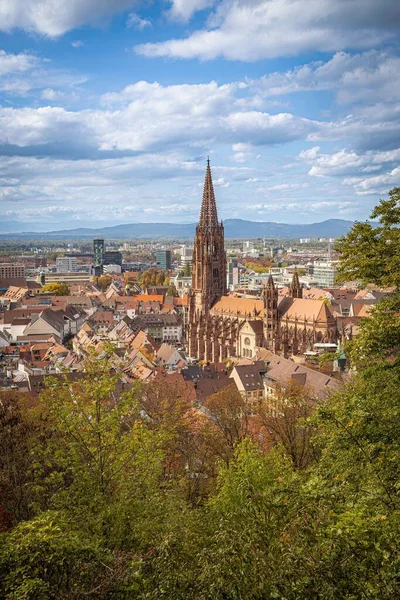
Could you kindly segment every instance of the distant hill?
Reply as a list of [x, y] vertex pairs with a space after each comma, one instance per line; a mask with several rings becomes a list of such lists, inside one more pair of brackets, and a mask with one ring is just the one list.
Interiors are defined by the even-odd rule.
[[[45, 232], [37, 232], [17, 231], [15, 221], [12, 228], [12, 236], [4, 232], [0, 237], [4, 239], [9, 237], [25, 239], [62, 239], [103, 237], [107, 239], [162, 238], [171, 238], [176, 239], [193, 238], [195, 231], [196, 224], [152, 223], [132, 223], [100, 228], [84, 228]], [[259, 238], [263, 237], [276, 238], [323, 237], [338, 237], [344, 235], [351, 229], [353, 222], [339, 219], [330, 219], [322, 222], [309, 224], [289, 224], [270, 222], [256, 222], [238, 219], [228, 219], [224, 221], [226, 238]]]

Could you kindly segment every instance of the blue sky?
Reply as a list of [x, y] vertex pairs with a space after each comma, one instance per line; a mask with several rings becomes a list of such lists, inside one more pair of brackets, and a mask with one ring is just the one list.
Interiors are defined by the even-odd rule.
[[133, 222], [194, 222], [198, 216], [206, 158], [210, 154], [220, 216], [294, 223], [316, 222], [327, 218], [366, 219], [377, 201], [400, 182], [400, 59], [399, 50], [400, 4], [398, 0], [156, 0], [2, 0], [0, 4], [0, 223], [19, 221], [22, 229], [51, 229]]

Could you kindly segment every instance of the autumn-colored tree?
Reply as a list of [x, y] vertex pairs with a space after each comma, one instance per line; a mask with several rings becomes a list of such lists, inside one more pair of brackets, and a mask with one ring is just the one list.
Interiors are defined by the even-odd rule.
[[249, 429], [249, 422], [250, 408], [246, 400], [238, 391], [235, 385], [231, 385], [207, 398], [204, 404], [212, 420], [222, 433], [227, 445], [230, 450], [233, 450], [239, 441], [243, 440], [248, 435]]
[[70, 290], [67, 284], [63, 283], [53, 282], [55, 283], [49, 283], [45, 285], [41, 288], [41, 293], [47, 293], [56, 296], [69, 296], [70, 294]]
[[106, 275], [101, 276], [96, 279], [96, 284], [98, 288], [102, 291], [104, 291], [108, 288], [112, 281], [112, 277], [111, 276], [106, 274]]
[[286, 453], [291, 460], [295, 469], [302, 469], [307, 467], [315, 457], [315, 451], [312, 445], [311, 440], [313, 430], [307, 419], [315, 410], [316, 402], [310, 391], [294, 381], [290, 381], [286, 386], [276, 386], [273, 395], [266, 400], [260, 408], [259, 413], [265, 434], [273, 444], [282, 444]]

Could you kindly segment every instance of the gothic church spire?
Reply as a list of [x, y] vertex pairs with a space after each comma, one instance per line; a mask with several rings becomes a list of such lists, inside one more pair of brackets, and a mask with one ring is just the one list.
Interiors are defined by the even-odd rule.
[[291, 285], [289, 287], [289, 295], [293, 298], [302, 298], [303, 294], [302, 285], [301, 287], [298, 274], [297, 269], [296, 267], [293, 276]]
[[213, 230], [218, 227], [218, 219], [216, 203], [213, 185], [209, 158], [208, 157], [204, 186], [202, 203], [200, 215], [199, 228], [205, 231]]

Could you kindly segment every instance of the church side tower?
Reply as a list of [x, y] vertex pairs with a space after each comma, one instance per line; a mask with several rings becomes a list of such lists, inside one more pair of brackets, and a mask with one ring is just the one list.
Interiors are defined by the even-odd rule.
[[302, 298], [303, 296], [303, 290], [299, 280], [297, 269], [295, 269], [290, 287], [289, 288], [289, 296], [292, 298]]
[[209, 158], [207, 164], [199, 224], [196, 228], [192, 266], [192, 286], [189, 301], [188, 334], [188, 345], [189, 355], [203, 360], [208, 353], [204, 349], [207, 344], [206, 332], [209, 328], [209, 312], [214, 303], [226, 294], [226, 257], [224, 247], [224, 229], [223, 224], [218, 222], [218, 217]]
[[278, 291], [275, 286], [272, 274], [270, 274], [263, 294], [264, 298], [265, 317], [264, 324], [264, 331], [265, 343], [267, 348], [274, 351], [279, 349], [279, 325], [278, 302]]

